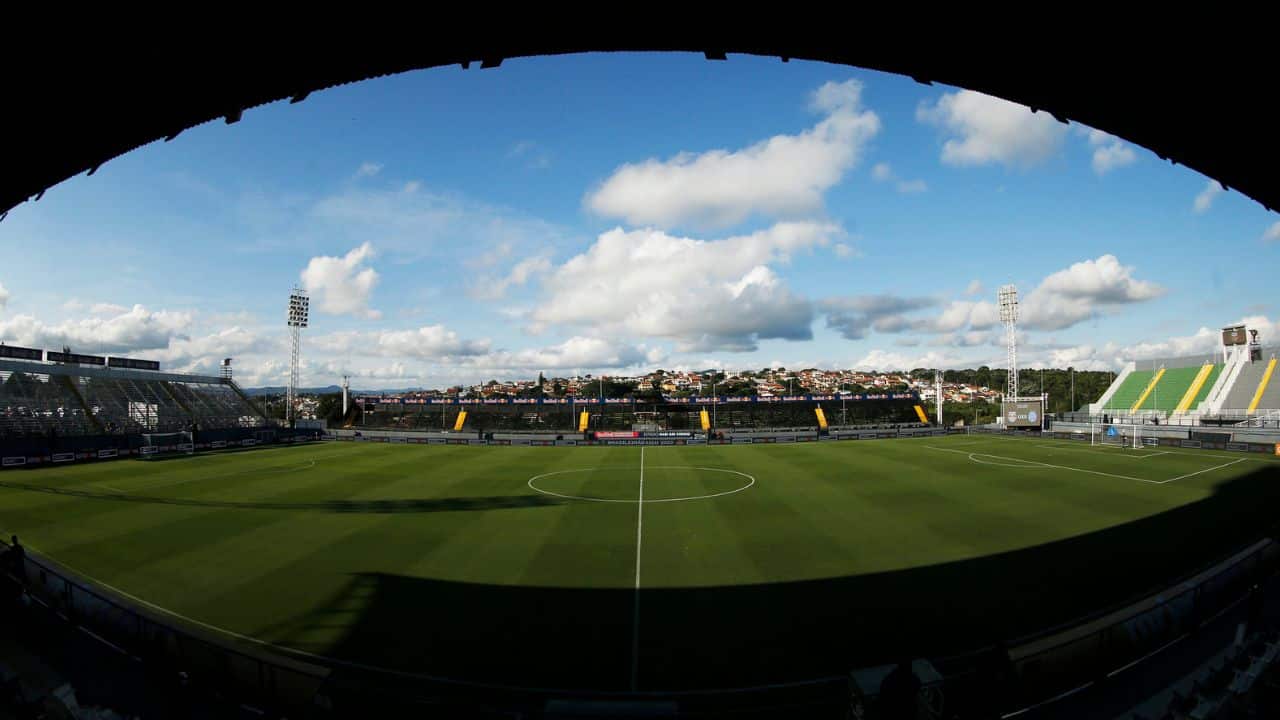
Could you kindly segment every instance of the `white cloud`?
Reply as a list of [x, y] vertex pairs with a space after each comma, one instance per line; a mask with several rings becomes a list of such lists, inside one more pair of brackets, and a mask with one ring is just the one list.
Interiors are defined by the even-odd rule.
[[304, 288], [311, 293], [318, 295], [320, 311], [332, 314], [346, 314], [373, 319], [381, 318], [381, 313], [368, 307], [370, 296], [379, 279], [377, 271], [362, 265], [375, 254], [370, 243], [366, 242], [341, 257], [323, 256], [313, 257], [300, 275]]
[[1195, 198], [1193, 204], [1194, 213], [1201, 214], [1207, 212], [1211, 207], [1216, 197], [1225, 191], [1222, 185], [1216, 181], [1210, 179], [1205, 187]]
[[923, 103], [917, 110], [917, 120], [938, 126], [951, 136], [944, 144], [941, 158], [944, 163], [957, 166], [1001, 164], [1011, 168], [1026, 168], [1045, 162], [1061, 147], [1067, 128], [1046, 113], [1033, 113], [1028, 107], [969, 90], [942, 95], [934, 105]]
[[534, 141], [523, 140], [514, 144], [508, 153], [508, 157], [521, 159], [525, 161], [526, 167], [533, 169], [545, 169], [551, 166], [552, 156], [549, 151]]
[[889, 295], [865, 295], [863, 296], [829, 298], [820, 302], [819, 306], [826, 315], [826, 325], [848, 340], [862, 339], [871, 328], [879, 332], [897, 332], [906, 328], [909, 323], [903, 314], [937, 305], [937, 299], [922, 297], [901, 297]]
[[1271, 225], [1264, 233], [1262, 237], [1263, 242], [1270, 243], [1280, 242], [1280, 221], [1278, 221]]
[[[1220, 352], [1221, 329], [1200, 327], [1197, 331], [1189, 335], [1171, 337], [1165, 340], [1137, 342], [1128, 346], [1110, 342], [1098, 346], [1086, 344], [1061, 348], [1053, 348], [1037, 355], [1037, 363], [1047, 367], [1072, 367], [1091, 370], [1120, 370], [1128, 361], [1215, 354]], [[1280, 337], [1280, 321], [1273, 321], [1265, 316], [1256, 315], [1241, 318], [1231, 324], [1242, 324], [1251, 329], [1258, 329], [1262, 337]]]
[[574, 369], [578, 368], [613, 369], [659, 363], [666, 357], [659, 349], [607, 340], [602, 338], [576, 336], [558, 344], [544, 347], [510, 351], [499, 351], [464, 359], [458, 364], [469, 367], [529, 371]]
[[881, 162], [875, 165], [872, 171], [872, 178], [878, 182], [888, 182], [893, 181], [898, 192], [904, 194], [914, 194], [927, 191], [928, 187], [926, 182], [922, 179], [908, 180], [898, 178], [888, 163]]
[[118, 315], [129, 311], [128, 307], [112, 303], [101, 302], [93, 304], [89, 309], [89, 312], [96, 315]]
[[826, 313], [827, 326], [837, 331], [847, 339], [854, 340], [864, 338], [869, 330], [889, 334], [916, 332], [931, 334], [948, 334], [952, 339], [961, 337], [957, 332], [967, 329], [971, 331], [985, 330], [995, 325], [997, 318], [996, 308], [991, 302], [954, 300], [947, 303], [939, 315], [931, 317], [910, 317], [916, 311], [941, 305], [937, 298], [879, 295], [844, 298], [829, 298], [819, 303], [819, 307]]
[[1, 282], [0, 285], [0, 309], [4, 309], [8, 301], [11, 296], [9, 292]]
[[[918, 333], [935, 336], [930, 341], [931, 346], [970, 347], [998, 342], [989, 331], [1000, 323], [996, 303], [984, 300], [952, 300], [944, 302], [936, 298], [881, 295], [824, 299], [816, 305], [825, 314], [827, 326], [851, 341], [863, 338], [871, 331], [887, 334]], [[1122, 266], [1114, 255], [1104, 255], [1099, 258], [1076, 263], [1065, 269], [1051, 274], [1021, 299], [1020, 320], [1022, 327], [1033, 330], [1062, 330], [1114, 310], [1120, 306], [1147, 301], [1162, 296], [1166, 290], [1156, 284], [1133, 277], [1134, 267]], [[974, 298], [985, 291], [982, 283], [974, 279], [967, 288], [965, 293]], [[920, 311], [941, 306], [936, 314], [921, 316]]]
[[1103, 175], [1115, 169], [1129, 165], [1136, 161], [1136, 155], [1132, 148], [1114, 136], [1099, 130], [1094, 129], [1088, 131], [1088, 141], [1094, 148], [1092, 159], [1092, 168], [1096, 174]]
[[441, 325], [433, 325], [405, 331], [384, 331], [378, 334], [376, 346], [381, 353], [388, 356], [429, 358], [471, 356], [487, 352], [490, 343], [486, 340], [473, 341], [460, 338], [455, 331], [449, 330]]
[[492, 248], [473, 259], [468, 261], [468, 264], [477, 267], [490, 267], [499, 263], [511, 254], [513, 250], [513, 243], [509, 241], [501, 241]]
[[933, 346], [954, 348], [986, 346], [998, 344], [1001, 336], [988, 332], [971, 330], [966, 332], [954, 332], [936, 336], [929, 344]]
[[833, 251], [838, 258], [845, 259], [859, 257], [860, 255], [856, 248], [842, 242], [837, 242], [832, 247]]
[[354, 176], [357, 179], [376, 176], [383, 168], [382, 164], [370, 162], [363, 162], [357, 170]]
[[853, 364], [852, 369], [867, 371], [911, 370], [917, 368], [951, 368], [967, 366], [967, 363], [954, 354], [938, 351], [931, 351], [921, 354], [912, 355], [876, 349], [871, 351]]
[[[555, 225], [510, 209], [479, 202], [456, 194], [434, 192], [422, 188], [418, 182], [405, 187], [374, 189], [354, 186], [339, 194], [323, 198], [311, 206], [304, 223], [291, 229], [297, 244], [318, 236], [333, 244], [347, 242], [353, 247], [367, 240], [376, 243], [379, 253], [397, 264], [425, 260], [437, 261], [443, 255], [454, 261], [457, 248], [464, 247], [475, 254], [474, 264], [493, 265], [512, 254], [541, 254], [571, 238], [571, 234]], [[277, 230], [272, 237], [283, 235]]]
[[529, 318], [535, 331], [549, 325], [588, 327], [600, 334], [670, 338], [683, 350], [754, 350], [758, 339], [773, 338], [797, 340], [811, 338], [812, 307], [809, 301], [791, 292], [769, 266], [786, 261], [792, 252], [827, 244], [841, 232], [834, 225], [805, 222], [779, 224], [753, 234], [712, 241], [673, 236], [654, 229], [627, 231], [618, 228], [602, 234], [591, 247], [558, 267], [543, 280], [544, 300], [536, 305]]
[[483, 277], [469, 287], [470, 294], [478, 299], [491, 300], [503, 298], [509, 289], [525, 285], [533, 277], [547, 274], [552, 268], [552, 264], [548, 258], [541, 256], [524, 259], [515, 265], [505, 277], [495, 277], [491, 276]]
[[18, 315], [0, 322], [0, 338], [18, 345], [41, 348], [60, 348], [65, 345], [79, 352], [126, 353], [167, 348], [173, 339], [184, 338], [193, 316], [189, 313], [168, 311], [150, 311], [139, 304], [119, 314], [108, 316], [95, 316], [50, 325], [30, 315]]
[[[353, 369], [347, 368], [338, 368], [331, 374], [335, 377], [342, 374], [348, 375], [353, 378], [379, 380], [419, 380], [422, 376], [421, 371], [411, 370], [405, 363], [396, 361], [386, 366], [379, 366]], [[331, 363], [328, 368], [336, 368]]]
[[[492, 348], [488, 340], [468, 341], [440, 324], [402, 331], [350, 332], [333, 333], [315, 338], [309, 346], [319, 348], [322, 358], [342, 354], [348, 356], [341, 364], [331, 361], [310, 370], [326, 372], [324, 376], [315, 376], [315, 382], [327, 382], [344, 373], [367, 379], [419, 380], [430, 377], [435, 382], [474, 382], [491, 377], [528, 378], [541, 371], [582, 369], [587, 372], [655, 365], [668, 357], [660, 348], [597, 337], [575, 336], [559, 343], [546, 346], [513, 350]], [[360, 358], [383, 358], [383, 363], [370, 363]], [[426, 364], [415, 369], [414, 361]]]
[[329, 354], [336, 353], [395, 358], [410, 358], [426, 360], [439, 360], [480, 355], [490, 351], [490, 342], [486, 340], [467, 340], [443, 325], [437, 324], [405, 330], [383, 330], [362, 332], [346, 331], [317, 336], [307, 342]]
[[1165, 294], [1165, 289], [1154, 283], [1133, 279], [1133, 266], [1122, 266], [1115, 256], [1108, 254], [1093, 260], [1082, 261], [1049, 276], [1020, 302], [1020, 319], [1029, 329], [1058, 330], [1067, 328], [1099, 315], [1105, 310], [1116, 306], [1141, 302], [1157, 298]]
[[820, 210], [824, 193], [858, 162], [864, 146], [880, 129], [879, 116], [861, 106], [862, 84], [854, 79], [839, 83], [827, 82], [812, 95], [812, 107], [826, 116], [811, 128], [797, 135], [779, 135], [738, 150], [712, 150], [696, 154], [685, 152], [666, 160], [654, 159], [623, 165], [584, 198], [586, 206], [599, 215], [621, 218], [630, 224], [669, 227], [687, 224], [724, 227], [738, 223], [754, 214], [792, 218]]
[[287, 349], [282, 335], [267, 336], [258, 329], [236, 325], [197, 336], [172, 338], [166, 350], [152, 354], [155, 358], [181, 364], [202, 363], [212, 367], [222, 358], [278, 352], [283, 353]]
[[998, 310], [994, 303], [986, 301], [974, 301], [952, 300], [938, 317], [915, 324], [914, 329], [932, 332], [953, 332], [968, 328], [975, 330], [983, 330], [994, 326], [999, 320]]

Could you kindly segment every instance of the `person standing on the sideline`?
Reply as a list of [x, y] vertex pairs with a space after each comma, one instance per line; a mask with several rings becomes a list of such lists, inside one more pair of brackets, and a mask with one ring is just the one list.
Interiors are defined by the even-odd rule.
[[17, 534], [11, 536], [11, 546], [4, 556], [4, 564], [11, 573], [19, 577], [23, 577], [24, 573], [25, 548], [20, 544]]

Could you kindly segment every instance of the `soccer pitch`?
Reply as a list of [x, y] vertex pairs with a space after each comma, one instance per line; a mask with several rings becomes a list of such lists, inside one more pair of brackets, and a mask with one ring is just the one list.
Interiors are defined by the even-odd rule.
[[125, 460], [0, 474], [0, 534], [17, 533], [32, 550], [180, 618], [298, 651], [377, 668], [500, 685], [577, 690], [646, 691], [754, 686], [836, 675], [852, 667], [893, 662], [900, 652], [934, 657], [1037, 631], [1155, 590], [1236, 550], [1267, 531], [1280, 504], [1280, 459], [1261, 455], [1164, 448], [1123, 449], [1041, 439], [959, 434], [947, 437], [777, 445], [551, 448], [334, 443], [146, 462]]

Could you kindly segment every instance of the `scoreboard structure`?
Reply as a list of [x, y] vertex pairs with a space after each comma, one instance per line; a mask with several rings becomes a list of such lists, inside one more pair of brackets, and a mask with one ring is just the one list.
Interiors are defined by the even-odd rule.
[[1245, 324], [1223, 327], [1222, 332], [1222, 344], [1223, 362], [1230, 362], [1236, 358], [1242, 358], [1248, 361], [1255, 362], [1261, 360], [1262, 352], [1257, 329], [1247, 330]]
[[1248, 344], [1246, 328], [1244, 325], [1237, 325], [1223, 328], [1222, 335], [1222, 344], [1228, 347]]
[[1044, 421], [1044, 402], [1042, 398], [1015, 398], [1002, 401], [1002, 418], [1006, 427], [1017, 428], [1042, 428]]

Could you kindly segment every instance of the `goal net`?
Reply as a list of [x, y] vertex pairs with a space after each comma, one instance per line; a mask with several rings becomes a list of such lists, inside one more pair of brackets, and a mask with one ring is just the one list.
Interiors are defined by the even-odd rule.
[[1091, 444], [1127, 448], [1139, 448], [1143, 447], [1142, 425], [1114, 423], [1093, 423], [1091, 433]]
[[142, 434], [143, 444], [139, 452], [144, 459], [151, 459], [165, 456], [194, 454], [194, 446], [192, 432], [183, 432]]

